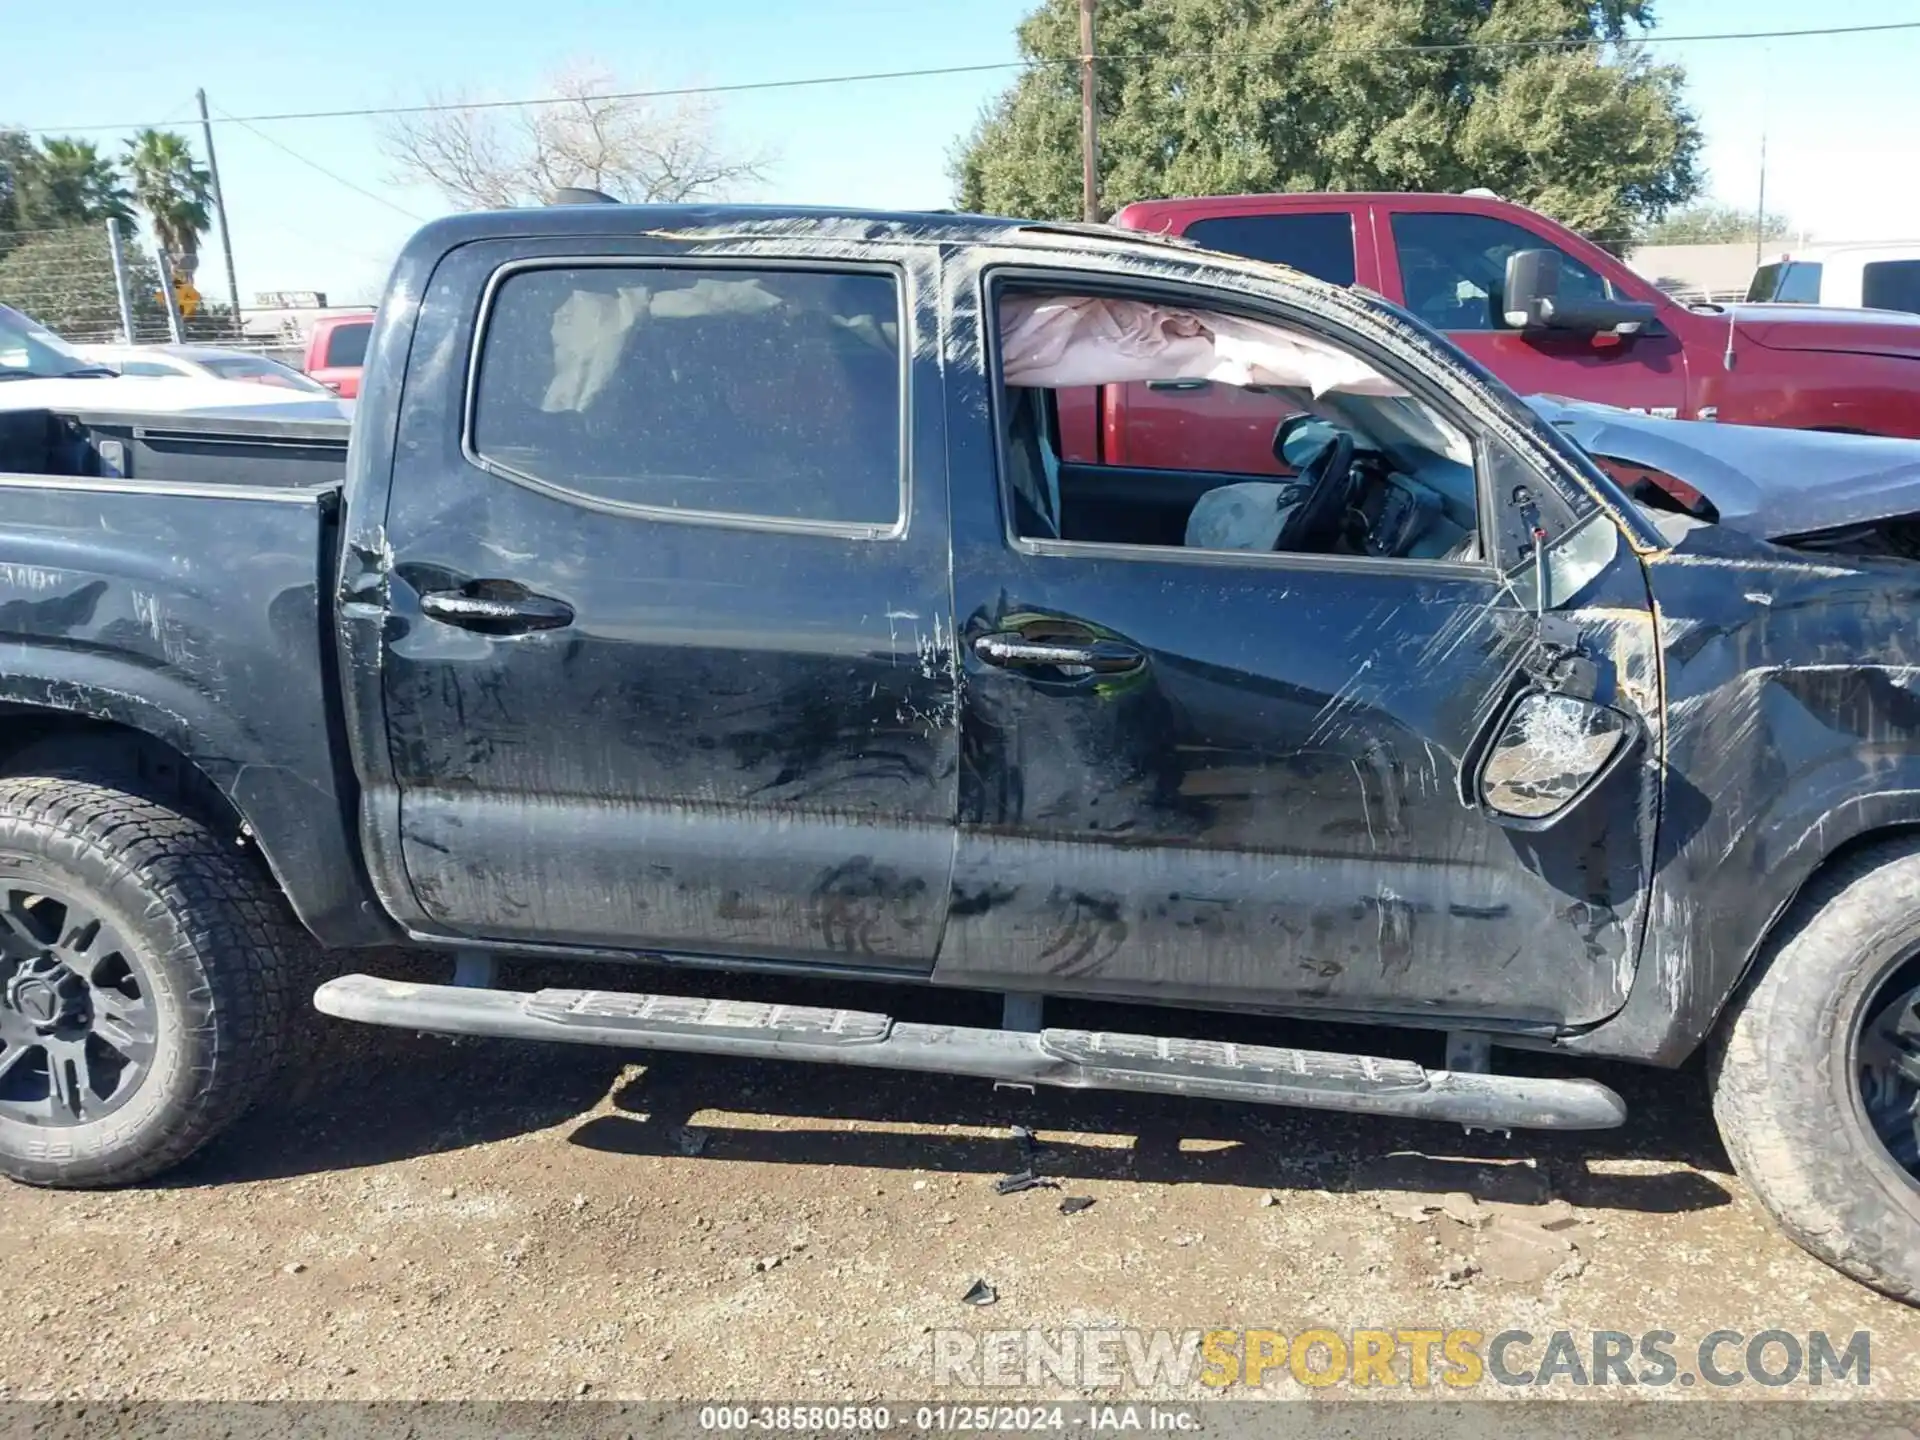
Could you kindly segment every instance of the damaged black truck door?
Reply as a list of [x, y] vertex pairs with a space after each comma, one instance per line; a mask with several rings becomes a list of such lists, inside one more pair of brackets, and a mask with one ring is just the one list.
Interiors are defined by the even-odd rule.
[[[1138, 995], [1543, 1029], [1596, 1022], [1620, 1008], [1633, 975], [1645, 906], [1659, 779], [1647, 733], [1657, 712], [1653, 632], [1643, 568], [1604, 513], [1576, 510], [1464, 412], [1444, 412], [1471, 447], [1482, 534], [1451, 556], [1418, 560], [1363, 554], [1296, 554], [1081, 542], [1023, 530], [1018, 494], [998, 476], [1023, 467], [1018, 402], [995, 384], [996, 360], [984, 396], [953, 395], [950, 424], [979, 424], [976, 465], [954, 468], [955, 611], [963, 658], [961, 822], [953, 909], [935, 977], [1012, 989]], [[1480, 768], [1521, 693], [1569, 688], [1595, 695], [1635, 736], [1632, 754], [1562, 812], [1512, 825], [1481, 803]], [[1002, 654], [1008, 636], [1101, 647], [1111, 666], [1023, 664]], [[978, 310], [995, 314], [995, 285], [1061, 283], [1058, 267], [1035, 279], [1012, 267], [989, 272]], [[1156, 303], [1243, 308], [1245, 297], [1155, 293]], [[1535, 615], [1534, 571], [1549, 573], [1549, 614]]]
[[[493, 941], [737, 955], [918, 972], [930, 966], [946, 901], [955, 797], [942, 423], [936, 381], [908, 376], [906, 317], [931, 268], [922, 254], [876, 247], [859, 263], [824, 265], [778, 252], [700, 260], [668, 241], [595, 237], [587, 245], [468, 245], [444, 259], [419, 324], [413, 354], [441, 357], [411, 370], [386, 523], [393, 554], [383, 682], [398, 811], [403, 917], [421, 931]], [[460, 413], [434, 401], [443, 392], [465, 396]]]

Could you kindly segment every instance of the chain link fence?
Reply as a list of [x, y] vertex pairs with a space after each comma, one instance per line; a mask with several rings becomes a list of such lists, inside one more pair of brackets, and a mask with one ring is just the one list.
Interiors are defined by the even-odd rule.
[[165, 344], [176, 340], [246, 350], [297, 365], [301, 357], [305, 338], [298, 324], [280, 312], [234, 312], [230, 305], [202, 299], [190, 314], [170, 315], [159, 263], [131, 228], [108, 223], [0, 234], [0, 303], [21, 311], [74, 344]]

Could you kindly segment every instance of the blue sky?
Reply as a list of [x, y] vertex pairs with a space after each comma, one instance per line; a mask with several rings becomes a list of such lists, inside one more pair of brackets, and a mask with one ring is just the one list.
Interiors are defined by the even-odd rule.
[[[195, 88], [205, 86], [214, 109], [236, 115], [410, 103], [434, 88], [508, 97], [542, 93], [541, 74], [573, 59], [594, 59], [636, 86], [732, 82], [1013, 60], [1013, 27], [1030, 0], [820, 0], [810, 5], [754, 0], [689, 5], [685, 0], [463, 0], [253, 0], [141, 0], [0, 0], [0, 122], [40, 129], [166, 120], [188, 130]], [[1720, 199], [1753, 202], [1761, 131], [1769, 133], [1768, 200], [1818, 239], [1920, 238], [1920, 191], [1912, 158], [1920, 152], [1920, 108], [1911, 103], [1920, 54], [1920, 31], [1884, 35], [1660, 47], [1689, 70], [1691, 102], [1706, 124], [1711, 191]], [[442, 207], [432, 193], [393, 185], [366, 119], [274, 123], [259, 127], [285, 150], [233, 124], [216, 128], [243, 300], [262, 289], [326, 289], [336, 302], [372, 299], [407, 232]], [[948, 148], [1011, 71], [726, 96], [720, 123], [741, 146], [771, 148], [777, 158], [755, 199], [907, 207], [949, 204]], [[1809, 6], [1802, 0], [1658, 0], [1661, 29], [1674, 34], [1920, 20], [1920, 0], [1858, 0]], [[360, 184], [373, 199], [307, 168], [289, 150]], [[202, 289], [223, 294], [217, 263], [201, 270]], [[25, 65], [26, 56], [73, 59]], [[121, 135], [92, 135], [117, 149]]]

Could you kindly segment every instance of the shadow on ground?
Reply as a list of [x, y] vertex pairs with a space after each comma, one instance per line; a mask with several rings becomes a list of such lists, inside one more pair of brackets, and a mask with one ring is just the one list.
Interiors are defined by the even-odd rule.
[[[1033, 1168], [1051, 1182], [1110, 1179], [1170, 1185], [1195, 1183], [1260, 1189], [1463, 1191], [1483, 1200], [1528, 1203], [1555, 1196], [1576, 1205], [1669, 1214], [1727, 1205], [1729, 1164], [1715, 1133], [1700, 1067], [1669, 1073], [1520, 1052], [1496, 1052], [1496, 1064], [1517, 1073], [1599, 1077], [1623, 1094], [1631, 1117], [1621, 1130], [1576, 1134], [1465, 1134], [1458, 1126], [1166, 1097], [1089, 1091], [996, 1089], [986, 1081], [839, 1067], [494, 1041], [458, 1041], [321, 1021], [319, 1043], [291, 1086], [169, 1181], [194, 1186], [290, 1176], [457, 1150], [564, 1123], [612, 1098], [615, 1114], [590, 1117], [571, 1130], [570, 1143], [614, 1157], [698, 1154], [703, 1161], [993, 1175]], [[748, 979], [701, 973], [615, 975], [600, 966], [511, 972], [515, 989], [567, 983], [882, 1009], [901, 1018], [996, 1024], [996, 997], [903, 987]], [[1440, 1064], [1440, 1036], [1139, 1007], [1050, 1006], [1049, 1023], [1392, 1055]], [[414, 978], [436, 978], [443, 963], [408, 957], [365, 967]], [[1029, 1151], [1013, 1127], [1045, 1132], [1045, 1145]], [[619, 1081], [626, 1064], [648, 1065], [637, 1080]]]

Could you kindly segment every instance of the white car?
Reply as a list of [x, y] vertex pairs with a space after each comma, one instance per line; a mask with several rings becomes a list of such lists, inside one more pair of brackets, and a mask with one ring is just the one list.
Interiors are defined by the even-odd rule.
[[1775, 256], [1756, 270], [1746, 297], [1749, 302], [1797, 304], [1920, 312], [1920, 244], [1892, 244], [1815, 245]]
[[142, 414], [230, 414], [304, 420], [339, 420], [351, 413], [335, 396], [310, 394], [241, 380], [200, 377], [156, 379], [123, 376], [100, 362], [91, 360], [22, 313], [0, 304], [0, 410], [86, 408]]
[[77, 345], [72, 348], [89, 360], [102, 364], [123, 376], [143, 378], [192, 378], [229, 380], [273, 386], [307, 395], [324, 396], [333, 394], [326, 387], [291, 366], [258, 353], [213, 345]]

